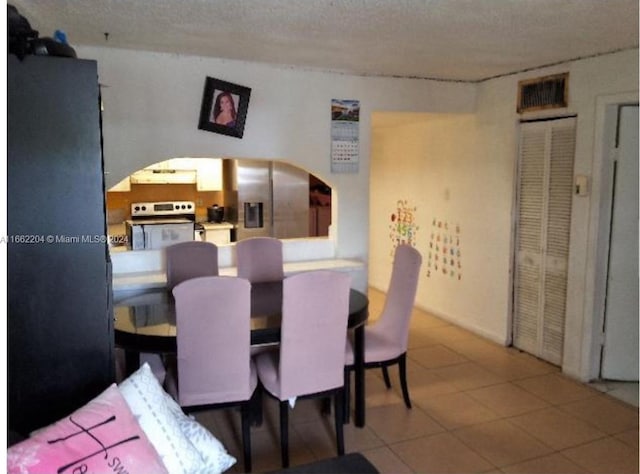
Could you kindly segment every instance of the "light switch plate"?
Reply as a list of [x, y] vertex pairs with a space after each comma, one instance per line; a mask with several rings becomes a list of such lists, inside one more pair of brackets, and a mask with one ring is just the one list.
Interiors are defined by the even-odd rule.
[[588, 188], [588, 176], [584, 175], [577, 175], [575, 178], [575, 194], [579, 196], [587, 196], [589, 191]]

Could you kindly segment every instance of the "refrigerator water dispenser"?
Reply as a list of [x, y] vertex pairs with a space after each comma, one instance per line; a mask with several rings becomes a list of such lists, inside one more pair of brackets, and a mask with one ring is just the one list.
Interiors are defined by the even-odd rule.
[[263, 208], [263, 202], [244, 202], [244, 228], [260, 228], [264, 227]]

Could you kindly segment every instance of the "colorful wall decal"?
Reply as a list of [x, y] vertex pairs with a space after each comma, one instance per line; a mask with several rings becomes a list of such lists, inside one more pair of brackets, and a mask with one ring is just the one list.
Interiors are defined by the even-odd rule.
[[419, 228], [417, 224], [416, 214], [417, 208], [409, 205], [408, 200], [398, 200], [396, 204], [396, 210], [390, 215], [389, 235], [393, 245], [391, 249], [390, 255], [393, 256], [396, 246], [403, 244], [408, 244], [415, 247], [416, 239]]
[[432, 221], [427, 257], [427, 277], [438, 276], [446, 277], [450, 279], [461, 280], [463, 267], [462, 262], [461, 237], [461, 229], [459, 224], [453, 224], [445, 220], [434, 218]]

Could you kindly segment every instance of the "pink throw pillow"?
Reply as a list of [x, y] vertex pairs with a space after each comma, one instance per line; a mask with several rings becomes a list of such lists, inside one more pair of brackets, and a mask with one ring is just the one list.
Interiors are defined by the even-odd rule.
[[112, 473], [116, 472], [168, 474], [157, 453], [138, 424], [117, 387], [114, 383], [100, 395], [70, 415], [45, 428], [41, 429], [30, 438], [10, 447], [7, 452], [7, 470], [10, 474], [35, 473]]

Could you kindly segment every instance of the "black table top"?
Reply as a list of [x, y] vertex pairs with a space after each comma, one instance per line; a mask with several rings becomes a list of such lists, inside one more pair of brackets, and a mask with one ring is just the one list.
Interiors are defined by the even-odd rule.
[[[116, 345], [125, 349], [143, 352], [176, 353], [176, 328], [175, 307], [172, 294], [164, 288], [149, 291], [120, 301], [114, 305], [115, 320], [114, 324]], [[277, 343], [280, 339], [281, 307], [282, 303], [282, 282], [252, 283], [251, 294], [251, 346]], [[368, 318], [368, 297], [360, 291], [350, 289], [348, 328], [353, 328], [363, 325]]]

